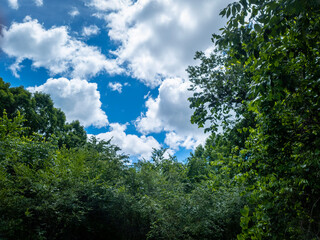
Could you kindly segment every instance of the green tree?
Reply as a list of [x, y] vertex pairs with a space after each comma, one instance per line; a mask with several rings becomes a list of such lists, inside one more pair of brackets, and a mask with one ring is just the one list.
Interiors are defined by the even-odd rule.
[[[230, 131], [239, 132], [240, 141], [233, 148], [238, 151], [230, 164], [236, 172], [235, 179], [247, 186], [245, 191], [250, 197], [250, 206], [243, 209], [241, 221], [242, 233], [237, 239], [319, 239], [320, 210], [319, 206], [320, 192], [318, 181], [319, 171], [319, 136], [320, 127], [319, 102], [320, 70], [319, 66], [320, 18], [320, 2], [316, 0], [277, 0], [241, 0], [227, 6], [220, 14], [227, 17], [228, 21], [221, 34], [213, 36], [217, 51], [208, 58], [201, 54], [196, 55], [202, 62], [200, 66], [189, 68], [190, 79], [194, 84], [192, 89], [201, 88], [202, 92], [195, 93], [190, 105], [196, 109], [192, 121], [202, 126], [209, 120], [214, 130], [220, 119], [229, 124]], [[232, 107], [237, 117], [226, 116]], [[225, 93], [228, 88], [230, 92]]]
[[[141, 239], [140, 227], [139, 223], [140, 213], [131, 206], [135, 204], [131, 196], [123, 193], [120, 186], [126, 170], [125, 164], [126, 156], [117, 154], [118, 148], [107, 142], [97, 143], [93, 140], [88, 142], [84, 147], [71, 149], [59, 148], [56, 142], [45, 141], [38, 135], [28, 136], [26, 130], [22, 125], [24, 119], [19, 115], [12, 120], [5, 114], [0, 120], [0, 236], [7, 239], [105, 239], [106, 235], [114, 239]], [[130, 233], [130, 226], [134, 226], [134, 231]], [[135, 218], [129, 218], [133, 214], [137, 214]]]
[[[117, 153], [121, 150], [110, 141], [98, 141], [93, 137], [81, 147], [73, 148], [59, 147], [57, 141], [44, 141], [40, 134], [29, 135], [27, 129], [23, 126], [24, 118], [18, 114], [13, 120], [5, 114], [0, 120], [0, 236], [6, 239], [105, 239], [106, 237], [115, 239], [232, 239], [239, 231], [240, 208], [245, 204], [240, 194], [241, 188], [223, 179], [214, 165], [192, 162], [185, 164], [178, 162], [176, 158], [165, 155], [165, 149], [153, 150], [153, 161], [140, 160], [133, 166], [128, 165], [127, 156]], [[193, 161], [210, 159], [212, 149], [208, 146], [212, 139], [205, 148], [200, 148], [192, 157]], [[226, 150], [216, 143], [215, 153]], [[210, 174], [214, 174], [218, 177], [214, 181]], [[219, 181], [219, 188], [213, 189]]]
[[66, 123], [66, 118], [64, 113], [59, 109], [54, 107], [54, 104], [49, 95], [47, 94], [37, 92], [32, 94], [22, 87], [10, 87], [10, 83], [5, 83], [0, 77], [0, 110], [1, 114], [5, 109], [9, 118], [13, 118], [17, 116], [18, 112], [22, 114], [26, 120], [23, 125], [28, 128], [28, 134], [38, 133], [46, 138], [50, 138], [54, 137], [58, 138], [59, 146], [65, 145], [68, 148], [84, 145], [87, 137], [84, 129], [77, 120], [70, 123]]

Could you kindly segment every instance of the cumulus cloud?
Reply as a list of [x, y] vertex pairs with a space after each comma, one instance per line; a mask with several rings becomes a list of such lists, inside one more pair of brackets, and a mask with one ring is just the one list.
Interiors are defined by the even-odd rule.
[[74, 7], [67, 13], [72, 17], [74, 17], [80, 14], [79, 10], [75, 7]]
[[83, 36], [87, 36], [96, 35], [99, 33], [100, 29], [95, 25], [91, 25], [89, 26], [83, 27], [82, 34]]
[[101, 10], [105, 10], [105, 18], [109, 29], [109, 37], [119, 43], [119, 47], [115, 52], [120, 62], [128, 66], [128, 73], [144, 82], [147, 85], [152, 87], [159, 86], [164, 78], [173, 77], [178, 77], [187, 78], [185, 70], [188, 65], [194, 64], [193, 58], [196, 51], [201, 50], [205, 50], [211, 46], [211, 34], [218, 31], [224, 22], [219, 15], [219, 11], [229, 2], [234, 0], [221, 1], [205, 0], [143, 0], [131, 1], [105, 0], [101, 1], [95, 0], [87, 0], [89, 5], [94, 7], [100, 11], [97, 16], [101, 17]]
[[165, 142], [170, 148], [174, 150], [178, 150], [181, 147], [183, 147], [187, 149], [196, 149], [194, 148], [201, 144], [204, 144], [206, 139], [208, 136], [201, 133], [197, 136], [191, 135], [179, 135], [175, 132], [168, 132], [170, 133], [166, 133]]
[[53, 27], [47, 30], [36, 20], [26, 17], [23, 23], [13, 23], [9, 29], [4, 29], [1, 44], [2, 50], [10, 57], [16, 58], [16, 62], [10, 67], [13, 72], [18, 78], [18, 72], [24, 59], [31, 59], [33, 67], [37, 68], [42, 67], [48, 69], [51, 75], [62, 74], [66, 74], [73, 78], [85, 78], [95, 76], [101, 71], [105, 71], [111, 74], [119, 73], [122, 71], [117, 65], [115, 61], [107, 59], [100, 51], [97, 47], [89, 46], [82, 42], [73, 38], [68, 34], [68, 30], [65, 26], [57, 27]]
[[88, 0], [88, 5], [98, 9], [96, 16], [106, 20], [110, 38], [120, 45], [114, 52], [117, 57], [118, 63], [126, 67], [127, 73], [143, 82], [150, 87], [159, 87], [159, 94], [155, 99], [146, 94], [146, 105], [147, 111], [138, 118], [135, 123], [136, 129], [144, 134], [166, 132], [165, 143], [175, 151], [181, 147], [191, 149], [204, 142], [208, 134], [203, 134], [203, 129], [199, 129], [190, 123], [192, 111], [189, 107], [188, 97], [192, 95], [188, 90], [190, 83], [182, 79], [187, 79], [187, 74], [185, 70], [188, 66], [196, 64], [193, 59], [195, 52], [201, 50], [207, 53], [212, 52], [211, 33], [217, 33], [226, 20], [219, 16], [220, 10], [233, 0], [220, 1], [204, 0], [130, 0], [124, 1], [106, 0], [101, 1], [95, 0]]
[[159, 94], [156, 98], [152, 98], [147, 95], [146, 105], [147, 111], [138, 118], [135, 123], [136, 129], [143, 134], [166, 132], [165, 142], [170, 148], [177, 150], [181, 147], [191, 149], [204, 142], [208, 134], [203, 134], [203, 129], [199, 129], [190, 123], [192, 111], [189, 107], [188, 97], [192, 95], [188, 90], [190, 83], [182, 79], [187, 79], [187, 74], [185, 70], [188, 66], [196, 64], [193, 59], [195, 52], [201, 50], [208, 52], [212, 51], [211, 34], [216, 32], [225, 22], [219, 15], [220, 10], [233, 0], [222, 1], [202, 0], [197, 1], [191, 0], [149, 0], [125, 1], [121, 6], [116, 4], [111, 0], [98, 1], [88, 0], [92, 6], [98, 10], [97, 16], [106, 20], [110, 38], [120, 45], [114, 52], [119, 63], [126, 66], [127, 73], [143, 82], [150, 87], [159, 87]]
[[122, 84], [117, 82], [111, 83], [113, 82], [109, 82], [108, 87], [109, 85], [109, 89], [110, 87], [112, 91], [118, 91], [120, 94], [122, 91]]
[[159, 93], [158, 97], [154, 99], [150, 97], [146, 102], [147, 112], [138, 118], [135, 123], [137, 130], [145, 134], [156, 132], [167, 131], [165, 142], [169, 147], [176, 150], [181, 146], [189, 149], [193, 149], [198, 145], [203, 143], [208, 135], [203, 133], [203, 129], [199, 129], [196, 125], [192, 125], [190, 122], [192, 111], [189, 107], [188, 97], [192, 97], [192, 93], [188, 89], [190, 86], [190, 82], [177, 78], [170, 79], [167, 79], [163, 81], [159, 89]]
[[159, 149], [161, 146], [155, 138], [151, 136], [147, 136], [143, 135], [139, 137], [140, 136], [130, 134], [126, 134], [125, 132], [127, 128], [127, 124], [111, 123], [110, 128], [110, 132], [102, 133], [95, 136], [100, 140], [108, 140], [112, 138], [111, 142], [116, 145], [120, 147], [126, 154], [137, 157], [141, 159], [143, 158], [149, 160], [151, 156], [153, 148]]
[[90, 83], [85, 80], [75, 79], [69, 80], [65, 78], [60, 78], [56, 79], [50, 78], [43, 85], [34, 87], [29, 87], [28, 90], [32, 92], [43, 92], [49, 94], [53, 100], [56, 107], [60, 108], [64, 111], [66, 115], [67, 121], [79, 120], [85, 127], [92, 125], [98, 127], [102, 127], [108, 125], [108, 121], [107, 117], [105, 113], [101, 108], [100, 94], [97, 88], [97, 83]]

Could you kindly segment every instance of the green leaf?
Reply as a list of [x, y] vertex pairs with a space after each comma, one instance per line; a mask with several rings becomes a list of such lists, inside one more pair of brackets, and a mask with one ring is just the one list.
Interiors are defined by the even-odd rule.
[[237, 240], [245, 240], [245, 236], [244, 238], [243, 234], [239, 234], [238, 236], [237, 234]]
[[237, 4], [235, 5], [237, 9], [237, 10], [239, 13], [241, 9], [241, 5], [239, 3], [235, 3]]
[[241, 215], [245, 217], [248, 217], [249, 213], [249, 208], [250, 207], [246, 206], [244, 208], [240, 210]]
[[226, 8], [225, 8], [218, 14], [221, 15], [223, 18], [225, 16], [226, 12]]
[[228, 7], [227, 13], [227, 17], [228, 19], [231, 13], [231, 9], [232, 8]]
[[254, 27], [255, 31], [259, 32], [260, 33], [262, 29], [260, 25], [259, 24], [255, 24]]
[[232, 15], [235, 16], [236, 12], [236, 8], [234, 4], [232, 7]]

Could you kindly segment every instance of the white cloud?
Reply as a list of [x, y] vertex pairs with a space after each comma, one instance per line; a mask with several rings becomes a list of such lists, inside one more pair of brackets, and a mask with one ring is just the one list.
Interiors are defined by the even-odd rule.
[[83, 27], [82, 34], [83, 36], [87, 36], [96, 35], [99, 33], [100, 29], [95, 25], [89, 25], [91, 26]]
[[193, 58], [196, 51], [201, 50], [205, 50], [211, 46], [211, 34], [218, 31], [224, 22], [219, 15], [220, 10], [233, 0], [222, 1], [204, 0], [143, 0], [131, 1], [105, 0], [101, 1], [95, 0], [88, 0], [90, 6], [96, 7], [100, 11], [97, 16], [101, 16], [101, 10], [105, 10], [105, 18], [109, 29], [109, 35], [111, 39], [118, 42], [121, 46], [114, 52], [117, 54], [119, 62], [127, 64], [129, 73], [134, 77], [139, 79], [149, 86], [154, 87], [160, 85], [162, 80], [169, 77], [187, 77], [185, 70], [187, 66], [195, 64]]
[[95, 8], [98, 10], [103, 11], [107, 11], [118, 10], [128, 6], [132, 4], [132, 1], [128, 0], [89, 0], [87, 4], [87, 5]]
[[79, 120], [85, 127], [92, 125], [98, 127], [102, 127], [108, 125], [108, 121], [107, 117], [105, 113], [101, 108], [100, 94], [97, 88], [97, 83], [88, 83], [86, 80], [74, 79], [69, 80], [65, 78], [60, 78], [56, 79], [50, 78], [43, 85], [34, 87], [29, 87], [28, 90], [32, 92], [43, 92], [49, 94], [53, 100], [56, 107], [60, 108], [64, 111], [66, 115], [67, 121]]
[[233, 0], [220, 1], [206, 0], [139, 0], [123, 1], [125, 4], [118, 5], [115, 0], [88, 0], [90, 6], [95, 7], [98, 11], [95, 16], [106, 20], [110, 38], [120, 45], [114, 52], [117, 57], [118, 63], [126, 66], [127, 73], [143, 82], [148, 86], [153, 87], [160, 86], [158, 98], [151, 98], [147, 95], [148, 100], [146, 102], [147, 111], [138, 118], [135, 123], [137, 130], [144, 134], [166, 131], [165, 143], [171, 148], [176, 150], [180, 147], [191, 149], [204, 142], [208, 134], [203, 134], [203, 129], [199, 129], [189, 121], [193, 111], [189, 107], [188, 97], [193, 95], [188, 90], [190, 82], [181, 79], [187, 79], [187, 74], [185, 70], [189, 65], [197, 64], [193, 59], [195, 52], [201, 50], [208, 53], [212, 50], [211, 33], [218, 33], [218, 29], [222, 27], [226, 20], [219, 17], [219, 12]]
[[79, 10], [75, 7], [74, 7], [67, 13], [72, 17], [74, 17], [80, 14]]
[[9, 6], [14, 9], [18, 9], [19, 7], [18, 0], [8, 0]]
[[73, 78], [85, 78], [94, 76], [102, 71], [106, 71], [111, 74], [118, 73], [122, 71], [117, 65], [115, 60], [109, 60], [103, 55], [97, 47], [89, 46], [84, 43], [69, 36], [67, 27], [63, 26], [59, 27], [53, 27], [47, 30], [36, 20], [26, 17], [23, 23], [13, 23], [9, 29], [4, 29], [1, 43], [1, 47], [4, 52], [11, 57], [16, 58], [16, 62], [11, 67], [14, 74], [18, 75], [17, 71], [18, 71], [23, 60], [28, 59], [32, 60], [32, 66], [36, 68], [43, 67], [49, 70], [51, 75], [62, 74], [66, 74]]
[[201, 134], [199, 136], [187, 135], [188, 136], [180, 135], [176, 134], [178, 133], [172, 132], [168, 132], [170, 133], [166, 133], [165, 143], [171, 148], [178, 151], [179, 147], [183, 147], [187, 149], [194, 149], [200, 144], [204, 144], [205, 141], [208, 136]]
[[[138, 118], [135, 123], [137, 130], [144, 134], [166, 132], [165, 143], [172, 149], [177, 150], [181, 147], [192, 149], [204, 142], [208, 134], [204, 134], [202, 130], [189, 122], [193, 111], [189, 107], [188, 97], [193, 95], [188, 89], [191, 83], [182, 79], [187, 79], [187, 74], [185, 70], [188, 66], [196, 64], [193, 59], [195, 52], [201, 50], [209, 52], [212, 45], [211, 38], [212, 33], [218, 32], [225, 20], [219, 16], [220, 10], [233, 0], [222, 1], [202, 0], [197, 1], [191, 0], [142, 0], [132, 1], [115, 8], [98, 6], [97, 1], [91, 0], [91, 6], [95, 6], [99, 12], [97, 16], [102, 18], [102, 10], [106, 11], [104, 15], [109, 31], [109, 37], [120, 45], [114, 52], [117, 56], [118, 63], [125, 65], [129, 74], [143, 82], [148, 86], [153, 87], [159, 86], [159, 95], [155, 98], [151, 98], [147, 95], [148, 100], [146, 102], [147, 111]], [[105, 6], [114, 2], [105, 0]]]
[[191, 150], [198, 145], [203, 143], [208, 135], [203, 133], [203, 129], [199, 129], [196, 125], [192, 125], [190, 122], [192, 111], [189, 107], [188, 97], [192, 97], [192, 92], [188, 91], [191, 83], [178, 78], [173, 78], [171, 79], [167, 79], [163, 81], [159, 89], [159, 94], [157, 98], [149, 98], [146, 102], [147, 112], [136, 120], [136, 127], [139, 132], [146, 134], [156, 132], [167, 131], [165, 142], [170, 148], [177, 150], [181, 146]]
[[111, 142], [116, 145], [120, 147], [125, 153], [139, 158], [143, 158], [149, 160], [152, 154], [153, 148], [159, 149], [161, 146], [156, 139], [151, 136], [147, 136], [143, 135], [139, 137], [137, 135], [127, 134], [125, 132], [128, 124], [111, 123], [110, 126], [111, 129], [110, 132], [102, 133], [95, 136], [100, 140], [108, 140], [112, 138]]
[[120, 94], [122, 91], [122, 84], [117, 82], [114, 83], [110, 82], [109, 81], [108, 87], [109, 85], [109, 89], [110, 87], [112, 91], [118, 91]]
[[38, 6], [43, 6], [43, 0], [34, 0], [35, 4]]
[[[9, 6], [14, 9], [18, 9], [19, 7], [19, 5], [18, 0], [8, 0]], [[43, 0], [34, 0], [34, 2], [36, 5], [37, 6], [42, 6], [43, 4]]]
[[165, 143], [173, 149], [179, 149], [180, 145], [184, 144], [183, 143], [183, 139], [184, 140], [181, 136], [179, 136], [174, 132], [170, 132], [166, 134]]

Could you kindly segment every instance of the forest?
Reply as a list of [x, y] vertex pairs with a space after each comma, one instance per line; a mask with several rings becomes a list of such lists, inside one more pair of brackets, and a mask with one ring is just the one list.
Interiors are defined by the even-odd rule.
[[219, 14], [229, 20], [219, 34], [212, 35], [214, 50], [210, 55], [198, 51], [194, 56], [200, 63], [187, 69], [193, 95], [189, 100], [193, 114], [190, 121], [211, 134], [205, 144], [196, 148], [184, 162], [180, 162], [173, 156], [166, 157], [166, 149], [154, 149], [151, 161], [139, 160], [131, 166], [128, 156], [121, 154], [121, 149], [108, 141], [98, 141], [95, 137], [88, 138], [85, 130], [78, 120], [68, 124], [64, 113], [55, 107], [49, 95], [42, 93], [31, 93], [22, 87], [12, 87], [1, 78], [0, 83], [0, 184], [0, 239], [6, 240], [83, 239], [235, 239], [239, 240], [250, 239], [320, 239], [320, 27], [320, 0], [241, 0], [227, 6]]

